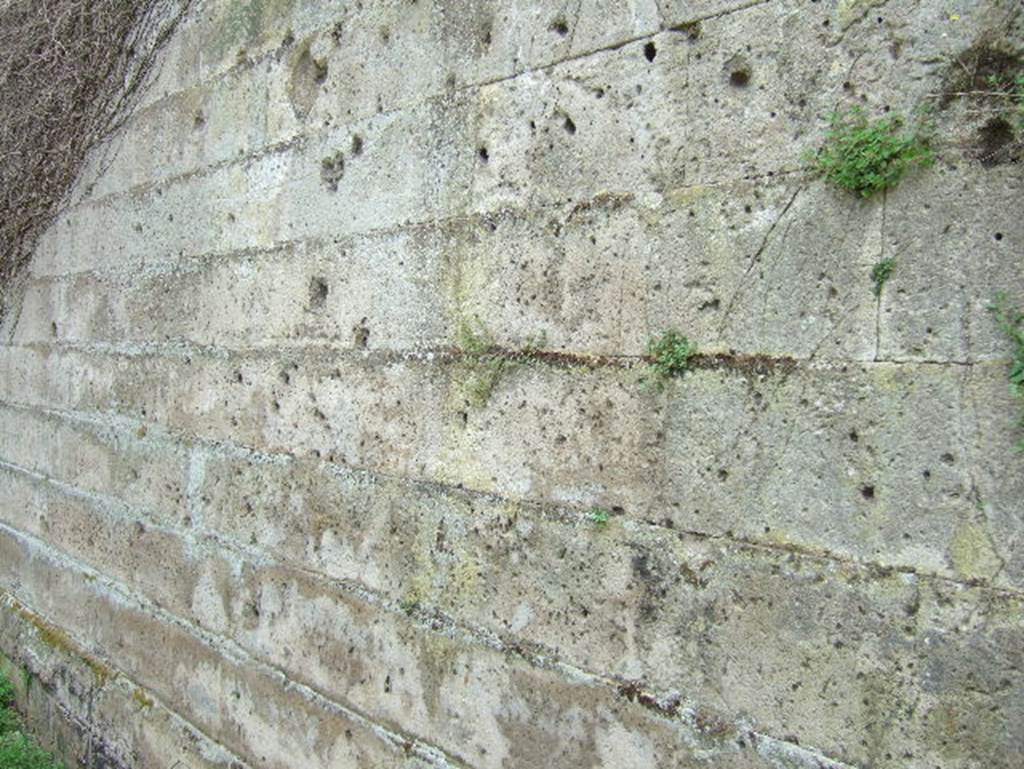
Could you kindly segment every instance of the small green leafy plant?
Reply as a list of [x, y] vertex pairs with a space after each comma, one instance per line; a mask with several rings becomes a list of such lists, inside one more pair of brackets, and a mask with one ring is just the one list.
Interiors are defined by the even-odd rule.
[[1005, 99], [1008, 106], [1017, 123], [1017, 130], [1024, 131], [1024, 71], [1012, 77], [989, 75], [988, 82], [992, 90], [989, 95]]
[[592, 509], [589, 514], [590, 521], [598, 528], [604, 528], [608, 523], [610, 519], [610, 512], [606, 509], [598, 507]]
[[[1024, 399], [1024, 314], [1019, 307], [1012, 306], [1006, 294], [998, 293], [994, 302], [989, 308], [996, 320], [998, 327], [1003, 331], [1013, 344], [1013, 349], [1011, 353], [1011, 367], [1009, 377], [1011, 394], [1020, 399]], [[1024, 412], [1019, 417], [1019, 425], [1024, 428]], [[1018, 445], [1018, 449], [1024, 452], [1024, 438]]]
[[0, 672], [0, 766], [4, 769], [62, 769], [62, 764], [50, 753], [42, 749], [22, 731], [21, 722], [13, 708], [13, 686], [9, 680]]
[[661, 385], [668, 378], [682, 375], [689, 367], [692, 357], [697, 353], [697, 346], [686, 337], [673, 330], [668, 330], [659, 337], [651, 340], [648, 345], [648, 353], [650, 360], [650, 364], [659, 378]]
[[458, 329], [458, 346], [466, 355], [477, 356], [488, 353], [494, 346], [493, 336], [478, 317], [474, 316], [469, 319], [463, 319], [460, 323]]
[[458, 345], [465, 358], [460, 368], [460, 381], [465, 398], [471, 404], [478, 407], [486, 405], [499, 381], [508, 363], [506, 359], [497, 353], [492, 335], [479, 319], [475, 317], [470, 320], [463, 320], [458, 329]]
[[894, 258], [890, 257], [886, 257], [878, 262], [872, 269], [871, 275], [874, 285], [873, 292], [876, 297], [881, 297], [882, 292], [885, 284], [891, 277], [896, 267], [896, 262]]
[[862, 108], [854, 107], [846, 111], [834, 113], [824, 146], [812, 157], [816, 167], [828, 181], [865, 198], [892, 187], [911, 169], [929, 165], [935, 160], [920, 126], [907, 127], [903, 118], [895, 115], [870, 121]]
[[542, 351], [547, 345], [548, 341], [546, 331], [541, 330], [539, 333], [528, 335], [520, 347], [520, 352], [526, 355], [534, 355]]

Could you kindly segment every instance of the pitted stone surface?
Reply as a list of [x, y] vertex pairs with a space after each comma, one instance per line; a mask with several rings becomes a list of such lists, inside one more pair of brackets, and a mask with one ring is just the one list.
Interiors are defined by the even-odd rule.
[[[1000, 290], [1024, 305], [1024, 170], [977, 84], [1024, 71], [1024, 10], [1016, 0], [879, 2], [875, 0], [419, 0], [201, 0], [170, 42], [137, 113], [88, 166], [67, 208], [39, 242], [16, 311], [0, 322], [0, 657], [38, 731], [76, 767], [219, 769], [653, 767], [736, 769], [1016, 769], [1024, 749], [1024, 472], [1018, 402], [1007, 387], [1009, 345], [987, 309]], [[831, 188], [808, 167], [834, 111], [854, 104], [877, 116], [927, 108], [937, 163], [868, 201]], [[646, 362], [648, 341], [674, 327], [700, 350], [685, 376], [658, 383]], [[871, 268], [888, 257], [896, 269], [878, 296]]]

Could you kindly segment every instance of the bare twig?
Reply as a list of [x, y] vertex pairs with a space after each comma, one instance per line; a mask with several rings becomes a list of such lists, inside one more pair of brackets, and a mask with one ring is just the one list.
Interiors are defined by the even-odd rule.
[[185, 12], [191, 0], [18, 0], [0, 4], [0, 204], [0, 318], [7, 308], [6, 285], [32, 252], [35, 241], [64, 204], [90, 150], [122, 125], [154, 65], [158, 51]]

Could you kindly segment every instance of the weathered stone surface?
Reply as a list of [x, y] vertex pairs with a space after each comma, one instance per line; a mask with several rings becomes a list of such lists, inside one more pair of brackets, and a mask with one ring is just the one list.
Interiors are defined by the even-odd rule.
[[18, 658], [0, 657], [0, 667], [15, 686], [17, 706], [31, 721], [34, 735], [60, 755], [68, 766], [100, 766], [111, 769], [147, 766], [183, 765], [197, 769], [246, 769], [247, 764], [214, 742], [155, 700], [151, 693], [113, 671], [46, 620], [6, 594], [0, 604], [0, 636], [5, 647], [18, 650]]
[[[998, 292], [1024, 303], [1019, 163], [1012, 100], [991, 95], [1024, 69], [1024, 10], [1016, 0], [809, 3], [796, 0], [361, 1], [203, 0], [177, 32], [133, 120], [95, 156], [22, 277], [20, 303], [0, 326], [0, 665], [25, 667], [38, 682], [18, 693], [34, 724], [79, 767], [613, 767], [1015, 769], [1022, 744], [1024, 550], [1021, 403], [1006, 386], [1012, 346], [987, 309]], [[856, 104], [873, 117], [925, 108], [936, 163], [867, 201], [829, 186], [810, 167], [834, 112]], [[647, 364], [649, 340], [673, 328], [699, 347], [686, 375], [660, 382]], [[878, 293], [871, 270], [885, 258], [896, 266]]]

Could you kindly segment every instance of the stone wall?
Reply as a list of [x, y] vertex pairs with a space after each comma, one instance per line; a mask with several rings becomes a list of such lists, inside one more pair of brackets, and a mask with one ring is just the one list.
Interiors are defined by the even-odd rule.
[[[72, 203], [41, 241], [0, 335], [0, 650], [38, 730], [83, 767], [275, 768], [484, 767], [801, 767], [1017, 768], [1024, 752], [1024, 471], [1005, 340], [987, 309], [998, 290], [1024, 301], [1024, 165], [981, 79], [1024, 71], [1024, 12], [1018, 0], [550, 0], [205, 0], [180, 27], [135, 117], [81, 178]], [[832, 187], [807, 170], [835, 109], [851, 104], [899, 115], [929, 104], [937, 163], [868, 201]], [[686, 376], [659, 383], [645, 362], [648, 340], [673, 327], [700, 345]], [[877, 297], [871, 268], [891, 256], [897, 269]]]

